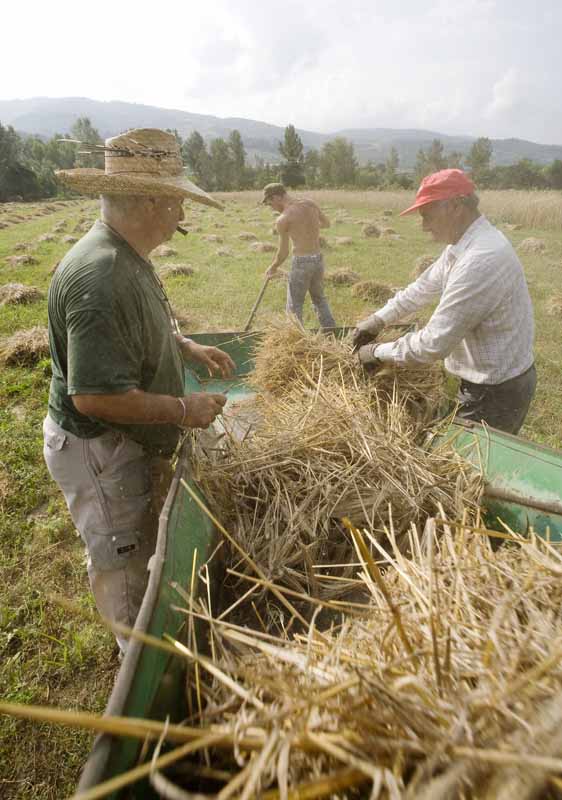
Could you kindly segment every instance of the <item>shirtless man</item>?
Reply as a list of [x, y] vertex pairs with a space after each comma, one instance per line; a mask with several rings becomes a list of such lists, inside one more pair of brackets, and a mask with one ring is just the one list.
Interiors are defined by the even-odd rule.
[[320, 250], [319, 229], [330, 227], [330, 222], [314, 202], [308, 199], [296, 199], [290, 196], [283, 185], [279, 183], [272, 183], [264, 186], [262, 203], [280, 213], [276, 225], [280, 240], [278, 250], [274, 260], [265, 273], [268, 278], [272, 278], [289, 254], [289, 238], [293, 244], [292, 265], [288, 280], [287, 297], [287, 313], [293, 314], [302, 322], [303, 305], [307, 292], [309, 292], [322, 330], [334, 329], [336, 325], [325, 295], [323, 286], [324, 270], [323, 257]]

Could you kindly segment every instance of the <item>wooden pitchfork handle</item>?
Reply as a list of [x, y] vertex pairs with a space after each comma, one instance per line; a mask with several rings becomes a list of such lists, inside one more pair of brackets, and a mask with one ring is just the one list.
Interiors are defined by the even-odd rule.
[[270, 276], [266, 276], [265, 280], [261, 288], [257, 298], [251, 311], [244, 328], [244, 332], [249, 331], [254, 317], [264, 295], [265, 291], [270, 279]]

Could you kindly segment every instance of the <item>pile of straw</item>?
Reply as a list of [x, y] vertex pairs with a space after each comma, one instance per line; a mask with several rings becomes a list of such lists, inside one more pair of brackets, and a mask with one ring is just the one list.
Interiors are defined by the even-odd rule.
[[42, 359], [49, 356], [49, 349], [48, 332], [46, 328], [37, 326], [27, 330], [19, 331], [10, 337], [0, 342], [0, 362], [6, 366], [32, 366]]
[[[227, 742], [213, 760], [213, 767], [230, 773], [222, 781], [245, 786], [244, 797], [276, 785], [276, 797], [287, 797], [287, 790], [312, 784], [310, 798], [359, 788], [370, 798], [516, 800], [547, 796], [547, 787], [562, 786], [562, 781], [549, 776], [562, 773], [562, 617], [562, 557], [555, 548], [532, 537], [529, 541], [513, 536], [513, 543], [493, 552], [486, 532], [439, 518], [428, 520], [422, 536], [414, 525], [411, 530], [411, 558], [404, 558], [391, 529], [386, 550], [370, 532], [350, 528], [361, 568], [358, 574], [370, 596], [370, 609], [362, 614], [352, 605], [338, 627], [320, 633], [312, 622], [307, 632], [290, 640], [236, 626], [226, 619], [212, 621], [209, 628], [218, 669], [211, 676], [202, 662], [201, 682], [210, 681], [206, 705], [198, 719], [204, 731], [224, 732]], [[383, 573], [369, 553], [370, 547], [383, 562]]]
[[[256, 368], [252, 380], [263, 389], [256, 399], [256, 416], [261, 421], [249, 435], [241, 437], [227, 426], [218, 454], [201, 451], [194, 469], [207, 497], [212, 498], [218, 516], [241, 546], [267, 577], [296, 591], [324, 598], [341, 597], [355, 587], [348, 582], [353, 554], [349, 538], [339, 519], [346, 516], [359, 525], [369, 525], [381, 533], [392, 522], [398, 538], [407, 546], [407, 531], [412, 523], [422, 523], [441, 508], [453, 515], [466, 505], [475, 508], [480, 481], [450, 446], [430, 451], [423, 445], [428, 416], [434, 409], [439, 381], [434, 370], [418, 371], [418, 385], [413, 375], [386, 369], [369, 380], [351, 354], [349, 346], [319, 335], [309, 334], [291, 323], [282, 325], [265, 338], [256, 357]], [[337, 565], [324, 581], [313, 575], [313, 564]]]
[[[554, 798], [562, 788], [562, 556], [557, 548], [531, 534], [528, 540], [506, 531], [504, 547], [492, 549], [487, 530], [447, 519], [441, 513], [420, 528], [412, 525], [410, 556], [404, 558], [391, 526], [385, 547], [370, 530], [347, 525], [357, 560], [357, 579], [369, 597], [368, 607], [341, 606], [339, 619], [327, 630], [319, 630], [315, 616], [302, 633], [289, 637], [237, 625], [226, 612], [215, 618], [205, 599], [194, 602], [178, 587], [188, 621], [186, 642], [161, 641], [133, 631], [132, 636], [186, 660], [190, 715], [186, 726], [0, 703], [0, 713], [152, 741], [160, 739], [152, 757], [134, 769], [98, 786], [90, 796], [103, 797], [146, 776], [161, 797], [194, 799], [204, 796], [254, 798], [368, 797], [375, 800], [524, 800]], [[211, 659], [202, 655], [206, 628]], [[174, 748], [162, 755], [161, 744], [168, 740]]]
[[17, 283], [9, 283], [0, 286], [0, 305], [27, 304], [35, 302], [39, 300], [43, 297], [43, 293], [36, 287]]
[[396, 292], [390, 286], [371, 280], [367, 280], [355, 284], [352, 289], [353, 296], [373, 303], [377, 303], [383, 306]]

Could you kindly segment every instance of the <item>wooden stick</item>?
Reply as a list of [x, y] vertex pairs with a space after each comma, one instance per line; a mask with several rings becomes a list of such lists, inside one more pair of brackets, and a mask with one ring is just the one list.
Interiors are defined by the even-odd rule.
[[271, 277], [266, 276], [265, 280], [261, 288], [257, 298], [252, 309], [244, 327], [243, 331], [244, 333], [248, 332], [251, 326], [254, 317], [264, 295], [265, 291]]

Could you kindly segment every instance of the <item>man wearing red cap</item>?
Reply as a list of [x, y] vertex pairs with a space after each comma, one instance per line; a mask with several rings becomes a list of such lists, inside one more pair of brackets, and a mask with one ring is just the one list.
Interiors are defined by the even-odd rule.
[[[511, 244], [480, 212], [474, 184], [461, 169], [446, 169], [424, 178], [412, 206], [401, 215], [419, 211], [423, 230], [447, 245], [437, 260], [414, 282], [399, 292], [381, 309], [357, 325], [353, 338], [361, 361], [365, 365], [389, 361], [401, 366], [418, 365], [444, 359], [447, 370], [460, 379], [458, 417], [486, 423], [496, 428], [516, 434], [521, 428], [535, 391], [536, 377], [533, 355], [534, 320], [531, 302], [522, 266]], [[373, 343], [384, 326], [435, 302], [439, 302], [428, 323], [421, 330], [409, 333], [393, 342], [379, 344]]]

